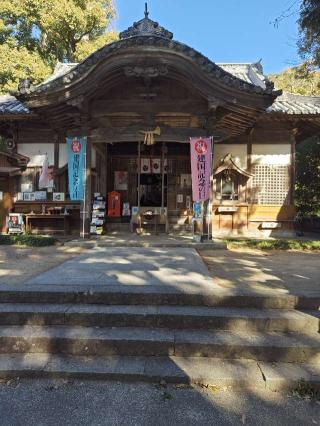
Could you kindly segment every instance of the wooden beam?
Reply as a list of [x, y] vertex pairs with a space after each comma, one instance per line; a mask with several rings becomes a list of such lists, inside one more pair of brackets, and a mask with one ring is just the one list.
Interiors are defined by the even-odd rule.
[[201, 101], [189, 99], [173, 99], [165, 100], [155, 99], [154, 101], [150, 100], [141, 101], [140, 99], [119, 100], [115, 99], [113, 100], [98, 100], [93, 102], [92, 107], [92, 117], [101, 117], [109, 114], [117, 113], [134, 112], [138, 114], [170, 112], [183, 113], [208, 113], [208, 106], [205, 101]]

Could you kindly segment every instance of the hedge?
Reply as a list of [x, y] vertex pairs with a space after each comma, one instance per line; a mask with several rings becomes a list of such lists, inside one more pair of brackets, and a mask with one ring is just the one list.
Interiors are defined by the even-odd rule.
[[244, 247], [255, 248], [265, 250], [307, 250], [311, 251], [316, 250], [320, 250], [320, 240], [300, 240], [286, 239], [264, 240], [233, 240], [231, 239], [226, 241], [228, 248]]
[[57, 240], [52, 237], [46, 237], [31, 235], [0, 235], [0, 245], [22, 245], [34, 247], [38, 247], [51, 246], [55, 244]]

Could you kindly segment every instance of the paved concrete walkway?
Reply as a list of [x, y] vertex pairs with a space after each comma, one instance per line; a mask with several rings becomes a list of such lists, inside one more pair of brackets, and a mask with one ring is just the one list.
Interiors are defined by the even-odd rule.
[[22, 380], [0, 384], [0, 394], [1, 404], [0, 408], [1, 426], [54, 426], [58, 425], [75, 426], [189, 426], [227, 426], [236, 425], [283, 426], [320, 425], [320, 406], [317, 402], [273, 392], [259, 390], [255, 392], [235, 391], [214, 386], [209, 388], [178, 386], [155, 386], [148, 384], [130, 384], [111, 382], [70, 381]]
[[82, 254], [28, 281], [27, 284], [49, 284], [92, 285], [113, 286], [117, 285], [144, 286], [163, 286], [175, 288], [183, 288], [190, 291], [197, 289], [202, 290], [213, 290], [216, 286], [199, 254], [194, 249], [188, 248], [99, 248], [93, 249], [88, 253]]

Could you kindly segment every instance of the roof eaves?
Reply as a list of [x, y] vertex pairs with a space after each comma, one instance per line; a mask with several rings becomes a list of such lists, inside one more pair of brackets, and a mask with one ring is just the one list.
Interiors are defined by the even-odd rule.
[[72, 84], [110, 53], [114, 53], [126, 48], [141, 46], [148, 46], [166, 48], [176, 52], [183, 53], [188, 56], [196, 63], [207, 73], [211, 76], [219, 80], [224, 84], [235, 88], [242, 91], [264, 95], [262, 94], [278, 96], [282, 91], [275, 91], [273, 83], [267, 82], [265, 88], [256, 85], [249, 81], [245, 81], [232, 74], [213, 62], [196, 50], [182, 43], [155, 35], [152, 36], [140, 35], [117, 41], [104, 46], [92, 54], [80, 63], [76, 65], [64, 74], [54, 78], [37, 86], [23, 87], [17, 94], [18, 98], [30, 95], [37, 95], [47, 91], [55, 90]]

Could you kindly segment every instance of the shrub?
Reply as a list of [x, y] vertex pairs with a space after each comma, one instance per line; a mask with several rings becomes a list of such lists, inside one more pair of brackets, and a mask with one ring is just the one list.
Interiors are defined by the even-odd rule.
[[46, 237], [31, 235], [0, 235], [0, 245], [24, 245], [34, 247], [38, 247], [51, 246], [55, 244], [57, 240], [52, 237]]
[[273, 240], [227, 240], [227, 244], [228, 248], [237, 247], [244, 247], [255, 248], [263, 250], [320, 250], [320, 241], [314, 240], [302, 240], [279, 239]]

